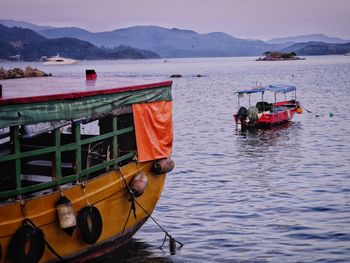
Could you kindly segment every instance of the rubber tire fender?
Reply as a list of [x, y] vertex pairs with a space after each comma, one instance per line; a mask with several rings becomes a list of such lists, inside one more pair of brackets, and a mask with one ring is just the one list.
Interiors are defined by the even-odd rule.
[[[79, 210], [77, 217], [77, 225], [83, 239], [86, 243], [91, 244], [95, 244], [96, 242], [99, 238], [102, 232], [102, 230], [103, 224], [101, 215], [99, 211], [96, 207], [92, 205], [88, 205]], [[91, 223], [91, 229], [89, 226], [89, 219]]]
[[[40, 228], [36, 228], [28, 224], [24, 224], [17, 230], [11, 240], [9, 245], [7, 257], [11, 262], [18, 263], [26, 262], [27, 263], [34, 263], [38, 262], [42, 258], [45, 248], [45, 244], [44, 233]], [[26, 254], [26, 245], [29, 240], [30, 246], [28, 251]]]

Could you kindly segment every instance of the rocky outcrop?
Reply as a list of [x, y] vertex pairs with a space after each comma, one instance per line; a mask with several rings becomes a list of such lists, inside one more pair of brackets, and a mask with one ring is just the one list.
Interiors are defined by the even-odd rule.
[[182, 75], [180, 74], [174, 74], [169, 77], [171, 78], [182, 78]]
[[15, 68], [7, 70], [2, 67], [0, 69], [0, 79], [12, 79], [21, 78], [40, 77], [44, 77], [51, 76], [51, 74], [48, 74], [38, 69], [27, 66], [24, 70], [20, 68]]
[[264, 56], [263, 58], [259, 57], [256, 61], [273, 61], [290, 60], [303, 60], [306, 58], [301, 58], [297, 56], [295, 52], [283, 53], [284, 52], [273, 51], [264, 52]]

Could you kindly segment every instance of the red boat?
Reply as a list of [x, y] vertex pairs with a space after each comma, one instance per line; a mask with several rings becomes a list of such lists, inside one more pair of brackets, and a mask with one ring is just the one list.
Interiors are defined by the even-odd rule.
[[[296, 87], [289, 85], [267, 85], [269, 86], [252, 89], [242, 90], [235, 92], [238, 96], [238, 107], [239, 109], [236, 114], [232, 114], [236, 123], [237, 129], [262, 128], [269, 127], [287, 122], [291, 120], [295, 113], [302, 114], [302, 109], [296, 99]], [[275, 102], [271, 103], [264, 101], [264, 95], [266, 91], [274, 93], [274, 98]], [[255, 105], [251, 105], [251, 94], [261, 94], [261, 101], [258, 101]], [[246, 95], [248, 95], [248, 107], [241, 106], [241, 99]], [[277, 94], [284, 94], [284, 100], [277, 102]], [[291, 100], [287, 100], [287, 93], [292, 93]]]

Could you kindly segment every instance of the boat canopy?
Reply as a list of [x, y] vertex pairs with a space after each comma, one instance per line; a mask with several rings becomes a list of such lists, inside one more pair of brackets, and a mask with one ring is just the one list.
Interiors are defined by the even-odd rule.
[[266, 90], [263, 88], [256, 88], [252, 89], [249, 89], [237, 91], [234, 93], [239, 94], [245, 94], [258, 93], [262, 93]]
[[291, 85], [269, 85], [265, 87], [264, 87], [249, 89], [237, 91], [235, 93], [239, 95], [242, 94], [261, 93], [265, 93], [263, 92], [268, 91], [280, 93], [285, 93], [293, 91], [297, 90], [296, 89], [296, 87]]
[[265, 90], [275, 92], [281, 93], [285, 93], [293, 91], [297, 90], [296, 89], [296, 87], [291, 85], [268, 85], [268, 86], [263, 89]]
[[[3, 86], [3, 95], [0, 99], [0, 128], [19, 125], [27, 125], [47, 122], [67, 120], [96, 119], [102, 115], [113, 111], [124, 106], [140, 103], [146, 103], [158, 101], [172, 101], [171, 89], [172, 81], [167, 81], [138, 85], [122, 82], [116, 87], [112, 88], [108, 87], [106, 82], [102, 85], [95, 84], [92, 89], [84, 85], [75, 85], [79, 87], [75, 89], [74, 85], [69, 85], [70, 89], [66, 88], [61, 88], [59, 92], [56, 90], [51, 91], [49, 88], [44, 88], [41, 82], [34, 81], [33, 87], [21, 91], [16, 93], [17, 87], [23, 87], [16, 82], [12, 86], [12, 82], [6, 82]], [[55, 85], [52, 77], [51, 82], [44, 79], [41, 81]], [[33, 90], [41, 92], [36, 97], [32, 92]]]

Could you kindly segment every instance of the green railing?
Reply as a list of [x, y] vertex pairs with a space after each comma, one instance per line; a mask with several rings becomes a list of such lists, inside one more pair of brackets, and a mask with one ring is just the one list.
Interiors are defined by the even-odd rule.
[[[16, 181], [16, 188], [0, 192], [0, 199], [6, 199], [47, 189], [57, 188], [61, 185], [68, 183], [79, 182], [83, 181], [85, 177], [104, 169], [116, 166], [120, 162], [135, 156], [135, 151], [131, 151], [123, 156], [118, 157], [118, 135], [125, 134], [133, 131], [134, 127], [130, 127], [117, 130], [117, 117], [112, 117], [112, 123], [113, 131], [100, 135], [84, 139], [81, 138], [81, 123], [72, 123], [72, 136], [74, 136], [74, 142], [61, 145], [61, 133], [59, 128], [54, 130], [54, 146], [49, 146], [44, 148], [21, 152], [19, 128], [18, 126], [10, 127], [10, 139], [12, 146], [12, 153], [7, 155], [0, 156], [0, 163], [10, 161], [14, 161], [15, 165], [14, 165]], [[54, 154], [53, 168], [54, 174], [51, 181], [28, 186], [22, 187], [21, 182], [21, 178], [22, 174], [21, 169], [21, 161], [25, 158], [38, 156], [45, 154]], [[106, 140], [108, 139], [112, 139], [112, 145], [114, 154], [113, 158], [93, 166], [82, 169], [82, 146]], [[61, 167], [62, 161], [62, 152], [75, 151], [75, 174], [72, 175], [62, 176], [62, 171]]]

